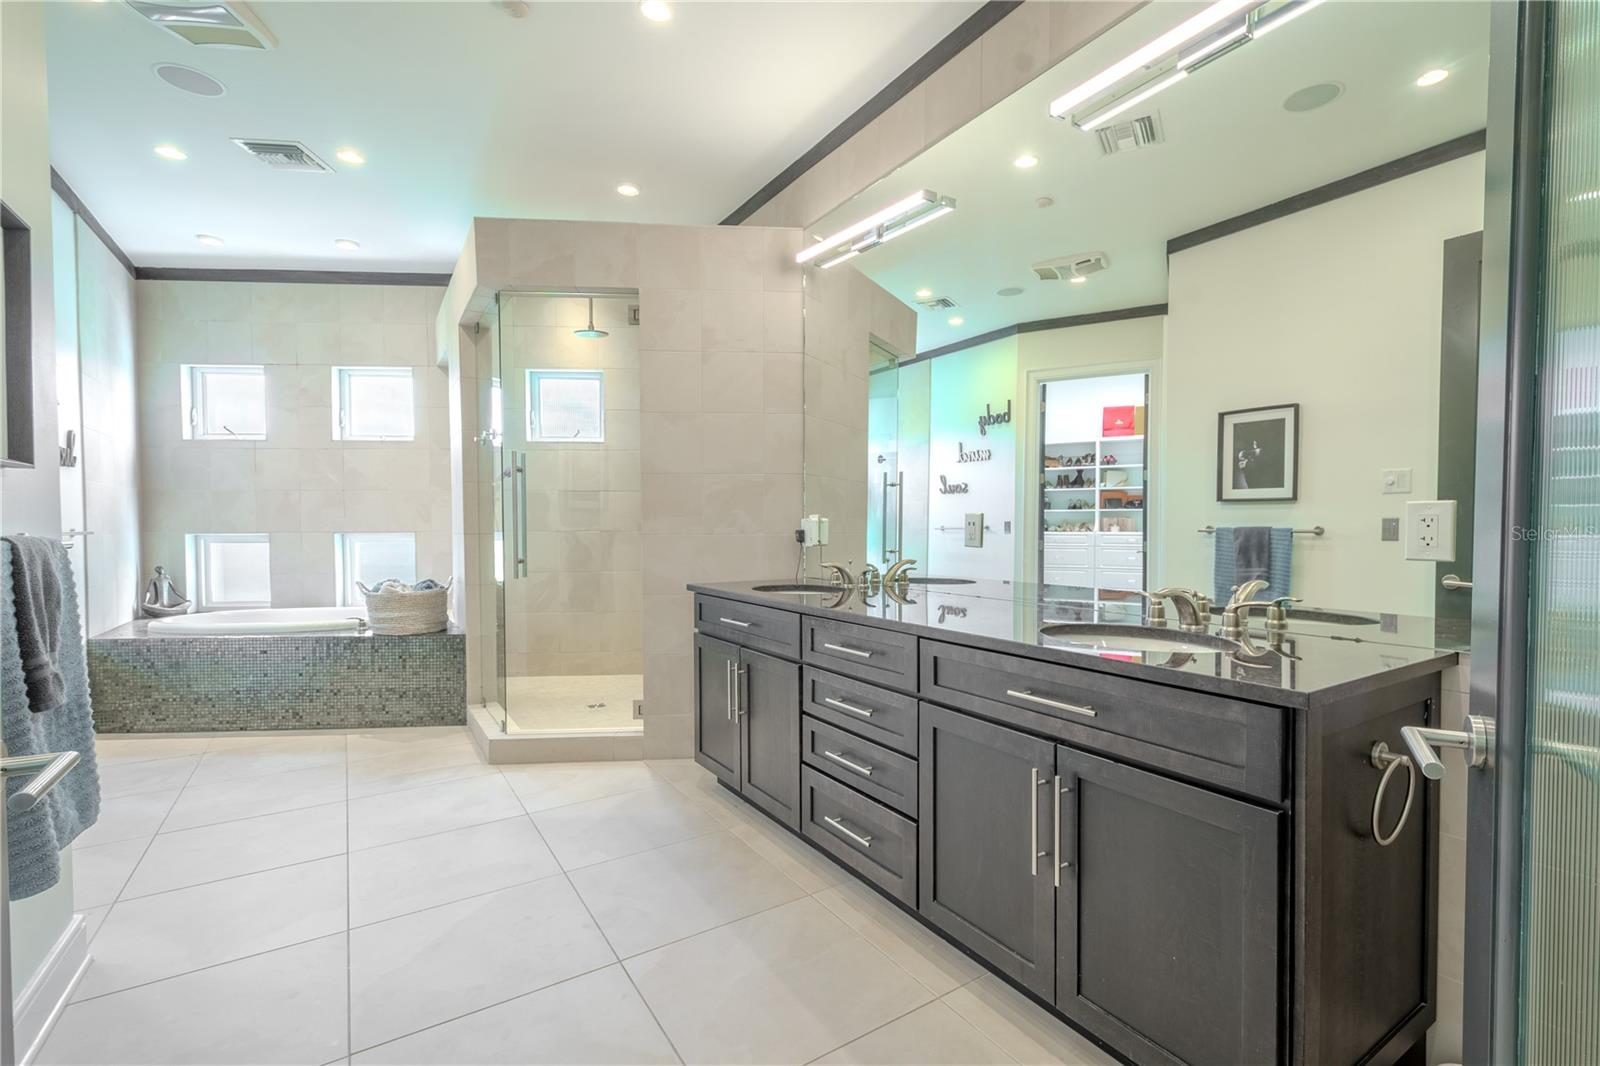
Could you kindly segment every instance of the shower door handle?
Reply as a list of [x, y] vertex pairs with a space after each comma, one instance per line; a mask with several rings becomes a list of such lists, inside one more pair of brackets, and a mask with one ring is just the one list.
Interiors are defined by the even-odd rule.
[[515, 517], [514, 558], [513, 577], [528, 577], [527, 540], [527, 481], [526, 452], [513, 452], [513, 498]]

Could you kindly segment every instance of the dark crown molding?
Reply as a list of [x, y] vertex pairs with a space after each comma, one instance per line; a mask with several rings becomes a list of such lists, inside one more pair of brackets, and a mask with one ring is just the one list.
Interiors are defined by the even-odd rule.
[[1169, 255], [1338, 199], [1483, 150], [1486, 143], [1486, 131], [1479, 130], [1418, 151], [1284, 199], [1170, 239], [1166, 247]]
[[183, 268], [137, 267], [133, 275], [140, 280], [250, 282], [300, 283], [309, 284], [350, 284], [446, 287], [449, 283], [451, 275], [431, 273], [310, 270]]
[[110, 235], [58, 171], [52, 166], [50, 170], [51, 187], [77, 216], [81, 218], [123, 266], [130, 276], [137, 277], [137, 269], [131, 260]]
[[917, 354], [914, 358], [899, 362], [898, 368], [978, 346], [993, 341], [1020, 334], [1165, 315], [1168, 310], [1167, 304], [1163, 303], [1023, 322], [999, 328]]
[[721, 221], [720, 225], [739, 225], [819, 162], [897, 102], [1021, 4], [1020, 0], [990, 0], [965, 20], [880, 91]]

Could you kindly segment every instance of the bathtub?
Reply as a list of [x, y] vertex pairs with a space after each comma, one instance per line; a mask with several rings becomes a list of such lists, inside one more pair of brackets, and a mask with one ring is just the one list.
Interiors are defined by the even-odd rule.
[[191, 636], [269, 636], [283, 634], [358, 631], [366, 627], [365, 609], [354, 607], [304, 607], [248, 609], [195, 613], [153, 620], [148, 623], [148, 635], [164, 637]]

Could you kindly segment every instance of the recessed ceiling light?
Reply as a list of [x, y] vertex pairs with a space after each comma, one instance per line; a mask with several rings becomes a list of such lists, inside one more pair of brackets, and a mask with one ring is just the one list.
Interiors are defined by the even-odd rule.
[[354, 252], [359, 250], [360, 244], [356, 240], [343, 238], [333, 240], [334, 246], [339, 250], [345, 252]]
[[919, 288], [914, 294], [916, 299], [921, 300], [925, 300], [930, 299], [933, 295], [933, 291], [928, 288]]
[[640, 195], [640, 189], [636, 184], [629, 182], [624, 182], [616, 186], [617, 193], [625, 197], [636, 197]]
[[200, 243], [210, 246], [221, 246], [225, 243], [223, 239], [214, 235], [202, 233], [195, 235], [195, 239]]
[[952, 316], [947, 321], [949, 326], [958, 327], [964, 324], [964, 318], [961, 316]]
[[337, 150], [335, 154], [338, 160], [352, 166], [362, 166], [366, 161], [366, 156], [356, 148], [346, 146]]
[[1039, 161], [1037, 157], [1031, 154], [1025, 153], [1020, 155], [1013, 161], [1013, 165], [1019, 169], [1030, 169], [1036, 166]]
[[154, 151], [159, 157], [171, 161], [182, 161], [188, 158], [187, 154], [183, 151], [175, 146], [170, 144], [162, 144], [155, 146]]
[[1448, 78], [1449, 71], [1442, 68], [1435, 68], [1427, 71], [1417, 78], [1415, 84], [1419, 87], [1429, 87], [1439, 84]]
[[1069, 283], [1075, 285], [1081, 285], [1087, 282], [1088, 278], [1083, 276], [1074, 276], [1069, 279]]
[[654, 22], [663, 23], [671, 20], [673, 15], [670, 5], [664, 0], [644, 0], [639, 5], [639, 11], [647, 19]]

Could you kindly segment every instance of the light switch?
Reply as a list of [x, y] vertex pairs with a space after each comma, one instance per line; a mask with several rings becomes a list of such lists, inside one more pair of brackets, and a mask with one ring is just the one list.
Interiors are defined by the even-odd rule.
[[1396, 468], [1383, 470], [1381, 474], [1382, 493], [1387, 494], [1409, 494], [1412, 490], [1412, 468]]

